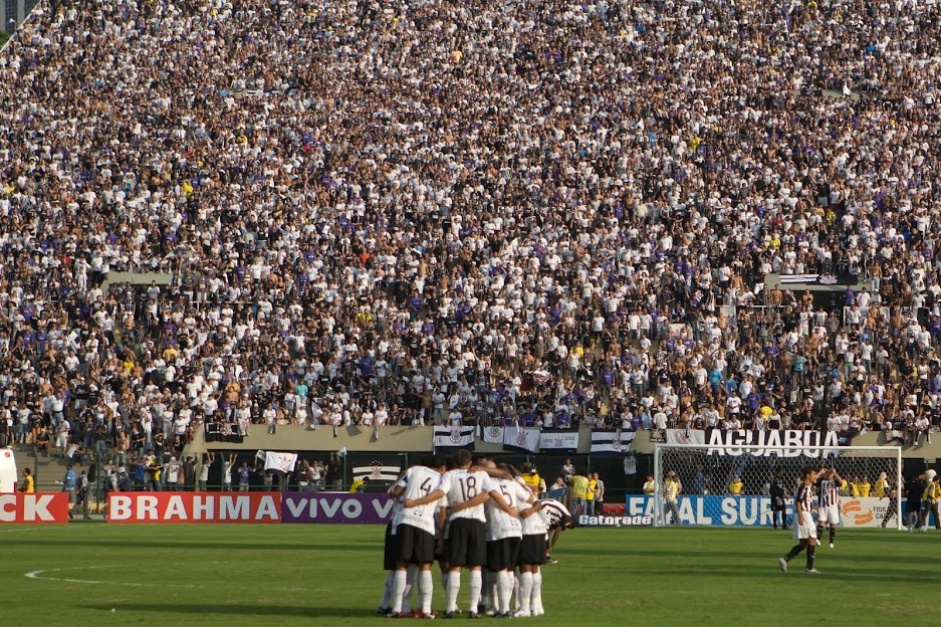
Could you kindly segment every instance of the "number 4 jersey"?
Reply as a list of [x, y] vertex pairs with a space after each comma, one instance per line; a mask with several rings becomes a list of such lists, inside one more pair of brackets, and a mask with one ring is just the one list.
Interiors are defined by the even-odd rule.
[[[439, 488], [442, 476], [437, 470], [423, 466], [414, 466], [408, 470], [402, 479], [405, 485], [405, 490], [402, 496], [402, 500], [416, 500], [424, 497]], [[430, 534], [435, 535], [435, 513], [437, 509], [437, 502], [417, 507], [403, 507], [392, 522], [394, 527], [403, 524], [423, 530]]]

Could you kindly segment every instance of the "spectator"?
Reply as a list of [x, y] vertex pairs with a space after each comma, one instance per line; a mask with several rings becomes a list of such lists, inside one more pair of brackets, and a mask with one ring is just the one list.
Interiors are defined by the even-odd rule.
[[[25, 417], [30, 443], [78, 411], [86, 445], [100, 456], [138, 425], [161, 463], [181, 453], [194, 430], [214, 421], [245, 437], [249, 424], [357, 424], [371, 411], [377, 424], [423, 424], [428, 420], [488, 426], [531, 413], [548, 426], [619, 426], [637, 407], [639, 427], [821, 428], [833, 414], [841, 436], [906, 424], [908, 437], [937, 430], [941, 280], [936, 263], [941, 225], [930, 217], [938, 202], [938, 102], [931, 68], [941, 28], [937, 4], [907, 2], [852, 11], [837, 2], [818, 7], [635, 3], [499, 5], [470, 0], [437, 19], [437, 5], [320, 5], [243, 2], [135, 4], [104, 0], [93, 5], [38, 5], [0, 61], [0, 132], [0, 243], [9, 262], [1, 271], [3, 388]], [[169, 283], [135, 287], [108, 282], [113, 270], [164, 272]], [[833, 295], [788, 289], [808, 281], [844, 287]], [[112, 58], [105, 74], [89, 68], [87, 58]], [[366, 389], [374, 390], [377, 410], [361, 406]], [[785, 278], [784, 289], [765, 286], [773, 274]]]

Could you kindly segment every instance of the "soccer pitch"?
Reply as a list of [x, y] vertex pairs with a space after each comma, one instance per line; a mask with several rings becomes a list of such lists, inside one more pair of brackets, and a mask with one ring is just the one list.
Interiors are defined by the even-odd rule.
[[[387, 620], [374, 614], [381, 592], [382, 528], [375, 526], [235, 525], [111, 525], [97, 522], [54, 527], [0, 526], [0, 584], [5, 602], [1, 611], [5, 625], [197, 625], [201, 627], [240, 625], [371, 625]], [[887, 625], [937, 625], [941, 555], [939, 532], [909, 534], [895, 531], [839, 531], [836, 549], [818, 548], [819, 577], [803, 574], [803, 555], [791, 561], [791, 574], [780, 573], [776, 559], [792, 546], [791, 533], [766, 529], [574, 529], [563, 534], [556, 551], [560, 563], [544, 567], [545, 616], [513, 620], [545, 625]], [[434, 610], [443, 609], [443, 595], [436, 575]], [[466, 611], [466, 574], [458, 604]]]

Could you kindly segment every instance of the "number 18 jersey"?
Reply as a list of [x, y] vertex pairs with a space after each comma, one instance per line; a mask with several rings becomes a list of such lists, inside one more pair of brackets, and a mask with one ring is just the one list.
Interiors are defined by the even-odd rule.
[[[494, 482], [486, 472], [482, 471], [472, 472], [468, 469], [457, 469], [446, 472], [443, 476], [440, 487], [445, 493], [449, 504], [452, 508], [456, 505], [472, 500], [482, 493], [488, 493], [495, 487]], [[471, 519], [486, 522], [484, 503], [451, 513], [450, 520], [463, 519]]]

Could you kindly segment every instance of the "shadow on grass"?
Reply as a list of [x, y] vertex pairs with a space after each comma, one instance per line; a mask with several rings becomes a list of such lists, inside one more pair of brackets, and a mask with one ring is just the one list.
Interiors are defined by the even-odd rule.
[[236, 615], [297, 617], [310, 618], [359, 618], [376, 617], [375, 611], [352, 608], [325, 608], [254, 604], [224, 604], [202, 603], [195, 604], [175, 603], [110, 603], [108, 604], [93, 604], [79, 606], [85, 609], [108, 612], [115, 610], [119, 613], [124, 612], [142, 612], [198, 615], [202, 617], [209, 615]]
[[[889, 570], [880, 569], [864, 570], [835, 566], [826, 569], [824, 560], [818, 560], [816, 566], [824, 572], [818, 576], [809, 576], [804, 573], [805, 560], [803, 556], [798, 556], [791, 564], [791, 573], [785, 574], [779, 571], [776, 559], [765, 568], [758, 569], [753, 566], [727, 564], [720, 569], [712, 568], [690, 568], [686, 566], [679, 566], [675, 569], [661, 568], [645, 568], [644, 573], [648, 576], [700, 576], [704, 578], [790, 579], [795, 578], [803, 580], [854, 582], [888, 582], [909, 583], [919, 581], [924, 578], [926, 571], [909, 569]], [[607, 570], [624, 570], [619, 566], [593, 566], [592, 571]]]
[[[381, 537], [375, 542], [360, 544], [317, 543], [300, 542], [296, 544], [274, 543], [230, 542], [183, 542], [168, 540], [90, 540], [56, 539], [55, 544], [62, 547], [77, 547], [146, 549], [151, 548], [191, 550], [195, 548], [201, 549], [275, 551], [282, 550], [294, 552], [303, 551], [375, 552], [380, 551], [382, 546]], [[49, 546], [48, 540], [17, 539], [16, 546], [34, 545], [39, 546]]]

